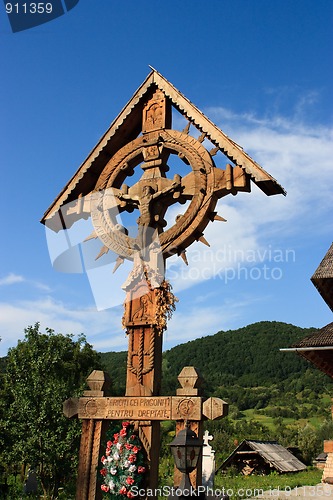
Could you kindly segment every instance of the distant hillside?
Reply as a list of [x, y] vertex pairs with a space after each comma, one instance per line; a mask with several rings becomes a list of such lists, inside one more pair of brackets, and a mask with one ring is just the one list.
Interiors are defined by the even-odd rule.
[[[179, 345], [163, 353], [163, 367], [162, 394], [173, 394], [178, 386], [177, 376], [183, 367], [191, 365], [199, 369], [205, 381], [205, 388], [206, 394], [217, 394], [220, 387], [226, 388], [233, 386], [250, 387], [292, 384], [297, 391], [297, 385], [301, 391], [304, 387], [304, 379], [311, 384], [311, 389], [321, 392], [323, 384], [329, 384], [330, 380], [294, 353], [280, 352], [280, 348], [289, 346], [296, 341], [313, 332], [314, 328], [301, 328], [287, 323], [262, 321], [236, 330], [223, 331]], [[118, 394], [124, 393], [126, 373], [126, 352], [117, 353], [101, 353], [101, 358], [114, 383], [114, 392]]]

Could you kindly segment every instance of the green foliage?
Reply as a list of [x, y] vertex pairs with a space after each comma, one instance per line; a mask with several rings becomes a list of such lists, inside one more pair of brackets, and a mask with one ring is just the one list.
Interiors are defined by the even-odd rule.
[[1, 421], [0, 434], [2, 438], [4, 463], [22, 463], [31, 465], [37, 468], [44, 494], [55, 498], [60, 482], [70, 481], [76, 474], [76, 459], [79, 443], [80, 421], [67, 419], [62, 412], [62, 404], [67, 398], [80, 395], [85, 385], [85, 380], [91, 371], [99, 367], [99, 356], [86, 341], [83, 335], [75, 342], [72, 335], [55, 334], [52, 330], [46, 328], [46, 333], [40, 333], [38, 323], [33, 327], [25, 329], [25, 339], [18, 342], [18, 346], [9, 350], [2, 390]]
[[[177, 346], [163, 354], [162, 369], [163, 374], [161, 393], [167, 395], [174, 394], [178, 385], [177, 377], [182, 368], [187, 365], [194, 366], [200, 370], [205, 382], [204, 388], [206, 395], [220, 397], [235, 407], [236, 411], [241, 412], [248, 409], [262, 410], [270, 407], [277, 409], [272, 412], [272, 416], [289, 416], [296, 419], [328, 413], [330, 405], [328, 401], [318, 400], [318, 394], [330, 394], [332, 383], [329, 378], [312, 366], [302, 358], [291, 352], [280, 352], [279, 348], [288, 346], [311, 333], [314, 329], [305, 329], [279, 322], [269, 322], [265, 321], [253, 324], [238, 330], [222, 332], [208, 336]], [[113, 391], [116, 396], [125, 392], [126, 372], [126, 352], [111, 352], [101, 354], [102, 363], [113, 379]]]
[[[278, 322], [261, 322], [233, 331], [224, 331], [177, 346], [163, 354], [162, 369], [163, 373], [161, 394], [175, 394], [178, 383], [177, 376], [185, 365], [197, 366], [205, 381], [204, 389], [206, 396], [218, 396], [229, 403], [229, 418], [216, 422], [206, 422], [206, 426], [214, 436], [213, 444], [218, 466], [233, 451], [236, 442], [240, 443], [244, 439], [278, 440], [283, 446], [298, 446], [307, 462], [322, 450], [322, 440], [333, 438], [333, 425], [330, 419], [332, 384], [330, 379], [294, 353], [279, 352], [279, 348], [289, 346], [313, 331]], [[68, 397], [80, 394], [86, 377], [92, 369], [99, 368], [99, 360], [83, 336], [76, 344], [71, 336], [57, 336], [50, 329], [44, 334], [39, 333], [39, 325], [27, 330], [26, 339], [1, 360], [0, 396], [0, 411], [2, 418], [0, 425], [0, 448], [4, 450], [5, 462], [22, 460], [28, 464], [38, 463], [49, 479], [45, 480], [45, 484], [51, 483], [59, 472], [66, 482], [69, 476], [74, 475], [80, 426], [77, 421], [70, 421], [61, 416], [62, 402]], [[125, 394], [127, 352], [110, 352], [100, 354], [102, 366], [111, 376], [113, 395]], [[161, 484], [167, 484], [173, 470], [173, 463], [167, 444], [173, 439], [174, 423], [166, 422], [162, 424], [162, 434], [160, 468]]]
[[[200, 370], [210, 392], [221, 386], [225, 387], [232, 386], [247, 387], [266, 386], [283, 382], [290, 378], [297, 379], [305, 373], [309, 366], [305, 361], [294, 353], [280, 352], [280, 348], [289, 346], [296, 341], [311, 333], [314, 329], [303, 329], [286, 323], [262, 321], [234, 331], [221, 331], [214, 335], [201, 338], [175, 347], [164, 354], [167, 361], [164, 377], [167, 384], [170, 377], [176, 378], [183, 366], [194, 365]], [[311, 374], [315, 372], [314, 379], [322, 380], [317, 377], [318, 371], [310, 369]], [[317, 384], [322, 385], [321, 381]]]
[[112, 384], [112, 394], [116, 396], [120, 396], [124, 395], [125, 391], [126, 380], [127, 358], [127, 352], [123, 351], [124, 352], [114, 352], [100, 353], [100, 357], [103, 368], [106, 372], [110, 375]]
[[[187, 365], [197, 366], [205, 381], [204, 389], [207, 396], [219, 397], [229, 402], [229, 418], [216, 423], [208, 421], [207, 426], [213, 435], [217, 461], [221, 463], [235, 447], [234, 442], [239, 442], [243, 439], [275, 439], [285, 446], [299, 446], [307, 462], [322, 450], [321, 426], [325, 420], [330, 418], [330, 395], [332, 391], [332, 383], [329, 378], [294, 353], [280, 352], [280, 348], [287, 347], [310, 334], [314, 329], [303, 329], [286, 323], [264, 321], [233, 331], [221, 331], [214, 335], [205, 337], [177, 346], [163, 354], [162, 369], [163, 374], [161, 394], [175, 394], [178, 383], [177, 377], [182, 368]], [[102, 355], [102, 361], [112, 377], [117, 394], [124, 393], [126, 376], [126, 352], [120, 353], [106, 353]], [[162, 463], [163, 474], [167, 476], [170, 466], [168, 459]], [[164, 437], [162, 443], [162, 458], [167, 457], [169, 452], [164, 446]], [[308, 422], [309, 428], [304, 430]]]

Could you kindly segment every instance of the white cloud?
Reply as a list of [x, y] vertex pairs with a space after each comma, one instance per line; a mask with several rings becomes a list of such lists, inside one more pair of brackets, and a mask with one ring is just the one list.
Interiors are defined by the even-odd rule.
[[9, 273], [8, 275], [2, 278], [0, 278], [0, 286], [5, 286], [23, 282], [25, 280], [23, 276], [12, 273]]
[[88, 308], [76, 308], [67, 306], [51, 297], [47, 297], [39, 300], [22, 300], [11, 304], [4, 302], [0, 302], [0, 335], [1, 339], [0, 346], [0, 355], [5, 355], [9, 347], [15, 346], [18, 340], [24, 338], [24, 329], [39, 322], [43, 331], [47, 327], [52, 328], [55, 332], [66, 334], [71, 333], [75, 335], [82, 333], [86, 334], [88, 341], [99, 346], [107, 346], [110, 350], [114, 350], [126, 344], [125, 335], [121, 328], [121, 317], [122, 313], [121, 308], [98, 312], [94, 307]]
[[50, 292], [51, 291], [50, 287], [46, 284], [39, 281], [27, 279], [26, 277], [13, 273], [8, 273], [8, 275], [2, 278], [0, 278], [0, 286], [7, 286], [16, 284], [20, 283], [24, 283], [28, 285], [46, 292]]
[[[269, 118], [262, 118], [249, 114], [238, 115], [224, 108], [211, 108], [206, 112], [231, 138], [243, 146], [245, 150], [287, 190], [287, 196], [277, 195], [268, 197], [252, 183], [252, 194], [240, 193], [235, 197], [227, 196], [219, 200], [217, 207], [218, 213], [227, 219], [227, 223], [215, 222], [206, 228], [205, 237], [211, 245], [209, 249], [200, 243], [194, 244], [187, 251], [189, 267], [185, 266], [181, 259], [174, 257], [168, 260], [169, 275], [176, 291], [182, 290], [215, 276], [227, 268], [236, 266], [250, 251], [259, 258], [268, 249], [284, 252], [288, 250], [288, 240], [292, 246], [300, 235], [303, 242], [325, 233], [330, 234], [333, 228], [331, 215], [333, 182], [331, 159], [333, 155], [333, 128], [320, 125], [309, 126], [294, 118], [290, 120], [279, 116]], [[222, 154], [215, 157], [217, 166], [223, 168], [228, 160]], [[302, 101], [303, 108], [307, 104]]]
[[164, 335], [164, 348], [168, 349], [180, 343], [184, 343], [190, 340], [201, 337], [208, 334], [209, 332], [214, 333], [221, 328], [221, 322], [222, 312], [214, 307], [209, 307], [197, 307], [185, 312], [176, 311], [168, 324], [168, 328]]

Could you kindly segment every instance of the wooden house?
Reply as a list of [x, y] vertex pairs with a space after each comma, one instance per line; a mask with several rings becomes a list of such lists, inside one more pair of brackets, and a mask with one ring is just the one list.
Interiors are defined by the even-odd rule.
[[306, 466], [288, 450], [275, 441], [243, 440], [227, 459], [223, 462], [217, 471], [223, 471], [233, 466], [243, 475], [260, 474], [265, 475], [275, 470], [280, 473], [286, 473], [297, 472], [305, 470]]
[[[287, 349], [280, 349], [294, 351], [309, 361], [328, 376], [333, 378], [333, 322], [332, 322], [299, 341]], [[311, 280], [328, 306], [333, 312], [333, 242], [329, 249], [315, 272], [311, 278]], [[322, 481], [333, 485], [333, 440], [328, 440], [324, 442], [324, 451], [327, 455], [324, 465]]]

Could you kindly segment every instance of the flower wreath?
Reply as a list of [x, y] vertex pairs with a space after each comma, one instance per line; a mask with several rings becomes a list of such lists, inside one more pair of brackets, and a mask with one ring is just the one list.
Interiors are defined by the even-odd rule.
[[100, 472], [103, 478], [102, 491], [106, 494], [102, 497], [106, 499], [117, 498], [122, 498], [126, 497], [131, 498], [138, 495], [138, 487], [142, 484], [146, 470], [145, 463], [145, 456], [142, 444], [139, 438], [134, 432], [134, 427], [128, 422], [122, 422], [122, 429], [118, 432], [107, 436], [108, 438], [113, 437], [106, 442], [105, 456], [100, 457], [103, 467]]

